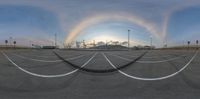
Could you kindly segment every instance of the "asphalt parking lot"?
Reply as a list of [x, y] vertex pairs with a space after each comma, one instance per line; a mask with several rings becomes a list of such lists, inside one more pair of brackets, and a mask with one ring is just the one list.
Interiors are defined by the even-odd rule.
[[153, 50], [147, 51], [143, 50], [133, 51], [84, 51], [62, 50], [1, 50], [0, 57], [0, 95], [1, 99], [196, 99], [200, 98], [200, 64], [200, 54], [195, 50]]

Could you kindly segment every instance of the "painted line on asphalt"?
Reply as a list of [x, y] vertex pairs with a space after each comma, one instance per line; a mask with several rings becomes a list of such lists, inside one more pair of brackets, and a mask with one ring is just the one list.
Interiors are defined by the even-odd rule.
[[[188, 62], [187, 64], [186, 64], [179, 70], [178, 71], [166, 76], [154, 78], [147, 78], [139, 77], [131, 75], [128, 74], [120, 70], [118, 70], [118, 72], [127, 77], [138, 80], [147, 81], [154, 81], [167, 79], [173, 77], [177, 75], [188, 67], [193, 60], [194, 60], [198, 53], [198, 51], [196, 51], [196, 52], [193, 56]], [[103, 53], [103, 54], [106, 59], [110, 64], [113, 68], [117, 69], [117, 67], [109, 60], [107, 56]]]
[[[62, 62], [64, 60], [50, 60], [52, 61], [48, 60], [43, 60], [31, 58], [25, 57], [20, 55], [14, 54], [12, 55], [14, 55], [21, 58], [28, 60], [36, 61], [41, 62], [50, 62], [48, 63], [54, 62], [52, 63], [57, 62]], [[67, 60], [73, 60], [86, 56], [84, 55], [80, 55], [78, 56], [65, 59]]]
[[118, 67], [117, 69], [112, 69], [114, 68], [110, 69], [105, 69], [101, 70], [97, 69], [83, 68], [85, 67], [81, 68], [81, 67], [66, 60], [58, 54], [59, 53], [54, 52], [56, 56], [57, 54], [58, 58], [59, 58], [74, 68], [80, 69], [80, 70], [93, 73], [109, 73], [117, 71], [119, 69], [127, 68], [129, 66], [134, 63], [145, 55], [147, 52], [145, 52], [138, 57], [131, 61], [130, 62]]
[[[35, 55], [31, 55], [33, 54], [33, 53], [28, 55], [31, 56], [43, 58], [56, 58], [58, 56], [53, 55], [43, 56], [39, 55], [41, 56]], [[67, 56], [62, 56], [65, 57], [70, 55], [65, 55]], [[39, 53], [35, 53], [36, 54], [41, 54]], [[64, 54], [66, 54], [65, 52]]]
[[[157, 61], [139, 61], [139, 60], [135, 62], [140, 63], [153, 63], [151, 64], [155, 63], [159, 63], [171, 61], [178, 59], [187, 55], [180, 55], [182, 56], [175, 57], [170, 59]], [[111, 54], [109, 55], [115, 56], [121, 59], [128, 61], [133, 61], [131, 59], [125, 58], [118, 55], [115, 55]]]
[[[18, 65], [12, 60], [3, 52], [2, 53], [6, 58], [6, 59], [19, 69], [24, 72], [30, 75], [38, 77], [47, 78], [54, 78], [67, 76], [74, 73], [78, 71], [80, 69], [76, 69], [70, 72], [62, 74], [54, 75], [44, 75], [31, 72], [25, 69], [24, 69]], [[82, 67], [86, 66], [96, 55], [98, 53], [95, 53], [90, 59], [81, 66]]]
[[[145, 56], [142, 58], [164, 58], [174, 56], [172, 55], [167, 55], [163, 56], [160, 56], [162, 57], [157, 56], [151, 57]], [[137, 57], [139, 56], [133, 55], [121, 55], [124, 56], [133, 57]], [[120, 55], [119, 53], [118, 55]], [[109, 52], [109, 54], [110, 54], [110, 53]]]

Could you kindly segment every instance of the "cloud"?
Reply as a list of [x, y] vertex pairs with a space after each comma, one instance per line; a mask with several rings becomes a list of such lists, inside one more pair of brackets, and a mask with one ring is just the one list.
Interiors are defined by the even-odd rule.
[[[163, 21], [162, 31], [163, 37], [167, 37], [165, 36], [168, 34], [167, 31], [169, 22], [171, 15], [179, 11], [189, 8], [189, 7], [198, 6], [200, 5], [200, 1], [194, 0], [188, 0], [184, 1], [181, 1], [185, 3], [181, 3], [177, 5], [171, 7], [166, 11], [164, 12]], [[164, 38], [166, 39], [168, 38]]]

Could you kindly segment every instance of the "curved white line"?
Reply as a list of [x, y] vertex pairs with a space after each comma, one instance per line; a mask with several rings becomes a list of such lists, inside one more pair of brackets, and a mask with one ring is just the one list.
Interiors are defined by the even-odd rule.
[[159, 63], [171, 61], [178, 59], [185, 56], [186, 55], [180, 55], [182, 56], [175, 57], [170, 59], [157, 61], [135, 61], [138, 63]]
[[[15, 63], [3, 52], [2, 53], [8, 60], [10, 62], [19, 69], [24, 72], [30, 75], [38, 77], [47, 78], [51, 78], [62, 77], [67, 76], [74, 73], [78, 71], [80, 69], [76, 69], [70, 72], [62, 74], [54, 75], [44, 75], [31, 72], [22, 68]], [[82, 67], [86, 66], [96, 55], [98, 53], [95, 53], [90, 59], [81, 66]]]
[[32, 56], [44, 58], [46, 58], [53, 57], [51, 58], [57, 57], [55, 55], [43, 56], [33, 55], [29, 55]]
[[[138, 63], [151, 63], [151, 64], [155, 63], [159, 63], [171, 61], [178, 59], [185, 56], [186, 55], [183, 55], [173, 58], [165, 60], [157, 61], [135, 61]], [[111, 54], [109, 55], [115, 56], [124, 60], [128, 61], [132, 61], [133, 60], [129, 59], [116, 55]]]
[[[25, 57], [20, 55], [14, 54], [12, 55], [14, 55], [21, 58], [34, 61], [45, 62], [62, 62], [62, 60], [53, 60], [51, 61], [47, 60], [43, 60], [31, 58]], [[75, 57], [69, 58], [65, 59], [67, 60], [72, 60], [80, 58], [86, 55], [80, 55]]]
[[[126, 73], [120, 70], [118, 70], [118, 72], [128, 77], [133, 79], [147, 81], [151, 81], [162, 80], [170, 78], [177, 75], [189, 66], [189, 65], [194, 59], [197, 55], [198, 54], [198, 50], [186, 65], [185, 63], [185, 67], [184, 65], [183, 68], [182, 68], [176, 72], [166, 76], [155, 78], [145, 78], [133, 76]], [[113, 64], [112, 63], [103, 52], [103, 55], [109, 63], [113, 68], [117, 69], [117, 67]]]
[[164, 58], [174, 56], [172, 55], [166, 55], [164, 56], [160, 56], [162, 57], [157, 56], [151, 57], [146, 56], [142, 58]]
[[[163, 58], [172, 56], [174, 55], [164, 55], [166, 56], [157, 57], [159, 56], [149, 57], [145, 56], [141, 58]], [[123, 56], [133, 57], [137, 57], [139, 56], [133, 55], [124, 55]]]

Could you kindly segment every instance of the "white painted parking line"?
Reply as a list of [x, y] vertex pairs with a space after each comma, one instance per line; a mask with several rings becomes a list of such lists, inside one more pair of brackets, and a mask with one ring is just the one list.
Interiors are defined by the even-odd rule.
[[[47, 78], [51, 78], [62, 77], [67, 76], [74, 73], [78, 71], [80, 69], [76, 69], [70, 72], [62, 74], [54, 75], [45, 75], [34, 73], [24, 69], [11, 60], [3, 51], [2, 53], [8, 60], [10, 62], [19, 69], [24, 72], [30, 75], [38, 77]], [[86, 66], [96, 55], [98, 53], [95, 53], [90, 59], [81, 66], [82, 67]]]
[[[38, 55], [40, 56], [36, 55], [29, 54], [29, 56], [37, 57], [42, 58], [57, 58], [57, 56], [53, 55], [44, 56]], [[62, 57], [65, 57], [70, 56], [68, 55], [64, 56]], [[40, 53], [36, 53], [34, 54], [38, 54]], [[13, 54], [15, 54], [14, 52]], [[19, 55], [18, 53], [17, 55]], [[21, 54], [21, 56], [22, 56], [22, 55]], [[27, 57], [27, 56], [26, 55], [26, 57]]]
[[21, 58], [28, 60], [36, 61], [41, 62], [62, 62], [62, 60], [43, 60], [31, 58], [25, 57], [20, 55], [14, 54], [12, 55], [14, 55]]
[[[14, 54], [12, 55], [14, 55], [21, 58], [34, 61], [43, 62], [50, 62], [48, 63], [54, 62], [52, 63], [57, 62], [62, 62], [62, 60], [50, 60], [52, 61], [48, 60], [43, 60], [31, 58], [25, 57], [20, 55]], [[80, 55], [78, 56], [65, 59], [67, 60], [73, 60], [86, 56], [84, 55]]]
[[164, 60], [156, 61], [137, 61], [137, 63], [161, 63], [175, 60], [179, 59], [185, 56], [186, 55], [182, 55], [177, 57], [176, 57]]
[[[43, 56], [39, 55], [41, 56], [35, 55], [31, 55], [33, 54], [29, 55], [31, 54], [28, 55], [31, 56], [43, 58], [51, 58], [49, 57], [54, 58], [56, 58], [56, 56], [54, 55]], [[38, 52], [37, 54], [39, 54]]]
[[[57, 58], [57, 56], [53, 55], [44, 56], [38, 55], [40, 56], [36, 55], [31, 55], [33, 54], [35, 54], [33, 53], [28, 55], [30, 56], [43, 58]], [[62, 57], [65, 57], [70, 56], [68, 55], [64, 56]], [[36, 54], [41, 54], [39, 53], [35, 53]], [[66, 54], [71, 54], [72, 53], [68, 53]], [[67, 53], [63, 53], [65, 54]], [[19, 55], [18, 53], [17, 55]]]
[[[135, 61], [138, 63], [150, 63], [148, 64], [152, 63], [151, 64], [155, 63], [159, 63], [171, 61], [176, 60], [185, 56], [186, 55], [183, 55], [169, 59], [157, 61]], [[109, 55], [115, 56], [121, 59], [128, 61], [133, 61], [131, 59], [125, 58], [118, 55], [115, 55], [111, 54]]]
[[[155, 56], [151, 57], [145, 56], [142, 58], [149, 58], [147, 59], [151, 58], [149, 59], [156, 58], [164, 58], [174, 56], [172, 55], [166, 55], [164, 56]], [[127, 56], [132, 58], [137, 57], [139, 56], [136, 55], [121, 55], [123, 56]], [[120, 55], [119, 53], [118, 56]], [[110, 54], [110, 53], [109, 52], [109, 54]]]
[[[128, 74], [120, 70], [118, 70], [118, 72], [126, 76], [127, 77], [138, 80], [149, 81], [163, 80], [166, 79], [173, 77], [177, 75], [189, 66], [190, 63], [194, 60], [198, 53], [198, 51], [196, 51], [196, 52], [193, 56], [188, 62], [188, 63], [184, 65], [181, 69], [176, 72], [166, 76], [155, 78], [147, 78], [139, 77], [131, 75]], [[104, 53], [102, 53], [103, 55], [113, 68], [117, 69], [117, 68], [108, 58]]]

